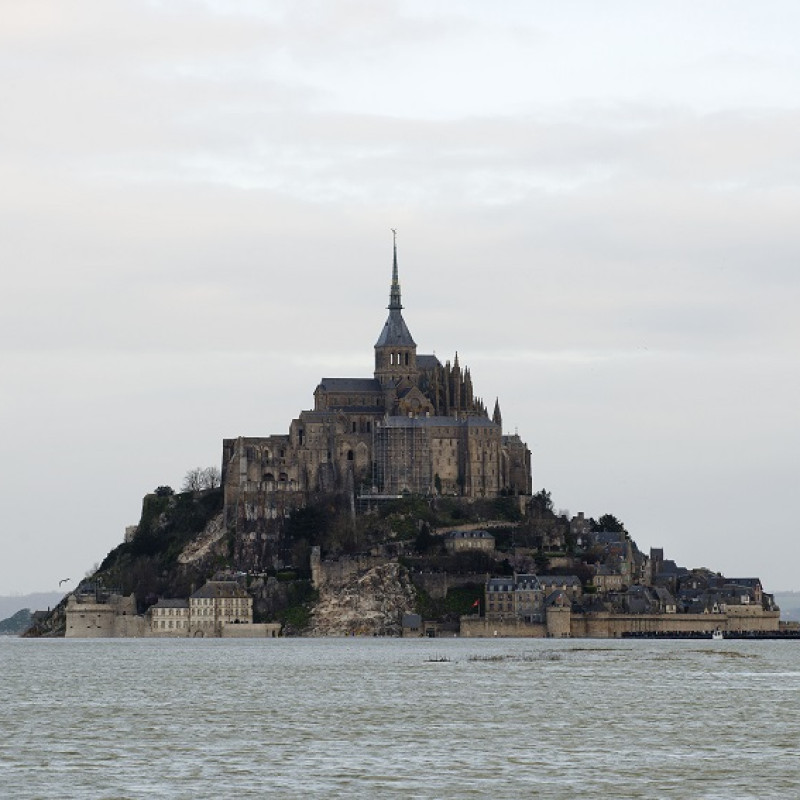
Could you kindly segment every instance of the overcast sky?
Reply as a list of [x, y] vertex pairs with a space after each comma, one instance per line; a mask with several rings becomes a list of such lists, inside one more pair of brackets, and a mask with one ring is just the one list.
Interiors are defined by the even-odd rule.
[[0, 594], [54, 589], [62, 578], [80, 579], [138, 521], [142, 496], [162, 483], [179, 487], [188, 468], [220, 464], [222, 437], [285, 433], [323, 376], [371, 376], [374, 344], [385, 319], [391, 273], [391, 227], [397, 228], [404, 315], [420, 350], [470, 366], [476, 391], [491, 408], [498, 395], [507, 432], [517, 430], [533, 451], [534, 487], [550, 489], [556, 508], [620, 517], [642, 549], [661, 547], [680, 564], [761, 577], [768, 591], [800, 588], [796, 504], [800, 471], [800, 48], [800, 6], [794, 2], [392, 2], [298, 2], [0, 1], [0, 441]]

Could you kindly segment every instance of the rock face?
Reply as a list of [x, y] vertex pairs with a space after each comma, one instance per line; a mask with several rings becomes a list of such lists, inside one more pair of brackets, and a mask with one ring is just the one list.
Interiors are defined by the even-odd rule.
[[341, 583], [328, 582], [320, 588], [320, 599], [312, 614], [312, 622], [307, 634], [313, 636], [381, 635], [396, 636], [400, 635], [403, 614], [414, 612], [416, 593], [406, 570], [397, 562], [388, 562], [371, 568], [361, 573], [344, 577]]
[[219, 549], [219, 543], [223, 540], [227, 533], [223, 520], [223, 514], [221, 513], [211, 519], [200, 534], [186, 545], [178, 557], [178, 563], [183, 564], [189, 564], [199, 561], [213, 554], [215, 549]]

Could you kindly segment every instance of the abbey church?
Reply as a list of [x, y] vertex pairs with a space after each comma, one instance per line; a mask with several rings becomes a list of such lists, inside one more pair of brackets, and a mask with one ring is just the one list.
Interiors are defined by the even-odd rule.
[[470, 370], [461, 368], [457, 357], [443, 366], [435, 355], [420, 354], [403, 317], [395, 242], [388, 317], [374, 346], [374, 376], [366, 378], [323, 378], [314, 391], [314, 409], [302, 411], [291, 423], [288, 434], [230, 439], [223, 441], [222, 475], [227, 524], [251, 529], [270, 519], [279, 518], [304, 505], [313, 493], [343, 492], [355, 498], [376, 498], [406, 494], [455, 495], [471, 498], [494, 497], [502, 494], [529, 495], [532, 488], [530, 451], [518, 435], [503, 435], [499, 402], [495, 402], [491, 419], [482, 401], [474, 395]]

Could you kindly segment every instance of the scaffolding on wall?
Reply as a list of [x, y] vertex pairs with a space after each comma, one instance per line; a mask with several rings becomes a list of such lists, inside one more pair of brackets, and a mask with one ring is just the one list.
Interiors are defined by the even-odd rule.
[[431, 460], [429, 440], [423, 419], [411, 417], [387, 417], [383, 422], [375, 425], [373, 429], [373, 482], [378, 492], [384, 495], [401, 495], [405, 493], [425, 494], [433, 491], [433, 479], [431, 473]]

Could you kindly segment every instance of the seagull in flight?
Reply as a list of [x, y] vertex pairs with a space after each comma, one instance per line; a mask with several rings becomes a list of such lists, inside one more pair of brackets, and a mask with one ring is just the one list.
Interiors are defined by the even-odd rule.
[[59, 585], [60, 587], [63, 583], [68, 582], [72, 579], [68, 578], [67, 578], [59, 581]]

